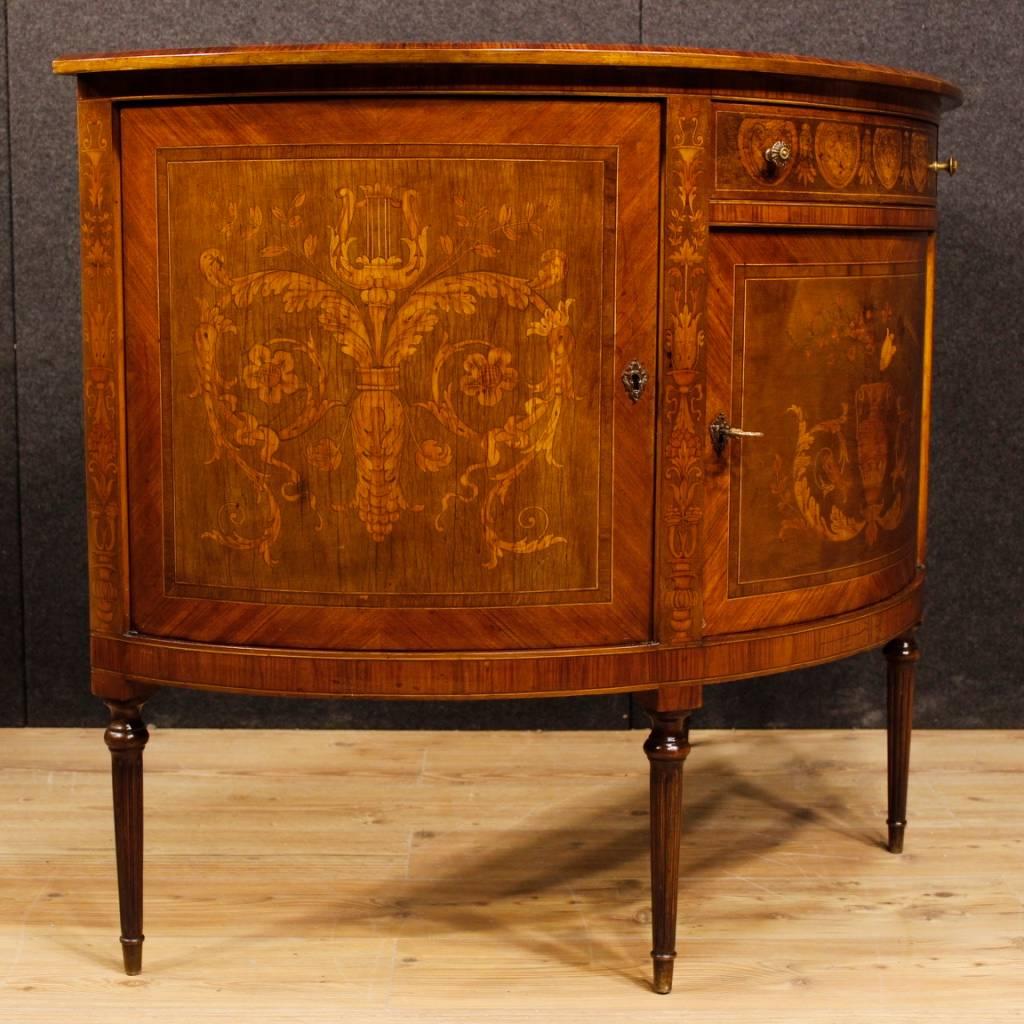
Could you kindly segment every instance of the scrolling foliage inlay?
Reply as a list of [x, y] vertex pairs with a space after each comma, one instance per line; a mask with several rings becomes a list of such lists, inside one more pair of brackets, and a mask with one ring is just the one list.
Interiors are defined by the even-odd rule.
[[[526, 503], [519, 482], [537, 462], [559, 471], [556, 448], [566, 402], [574, 402], [574, 298], [562, 294], [569, 258], [564, 248], [544, 247], [528, 275], [481, 268], [523, 237], [544, 241], [545, 222], [556, 197], [485, 204], [456, 192], [445, 215], [457, 228], [444, 234], [429, 225], [439, 211], [421, 208], [421, 192], [399, 181], [350, 182], [313, 196], [297, 179], [290, 200], [271, 207], [241, 193], [228, 204], [221, 230], [223, 243], [203, 250], [198, 263], [210, 290], [196, 299], [199, 318], [194, 331], [195, 400], [201, 400], [213, 447], [211, 461], [228, 460], [249, 482], [248, 500], [227, 502], [201, 537], [225, 548], [253, 552], [269, 567], [276, 565], [285, 530], [283, 503], [301, 503], [320, 530], [327, 514], [354, 514], [375, 545], [387, 541], [407, 513], [426, 513], [439, 533], [461, 524], [459, 507], [474, 508], [480, 530], [480, 564], [493, 570], [505, 555], [528, 555], [567, 543], [542, 503]], [[453, 475], [436, 507], [411, 499], [410, 473]], [[235, 322], [246, 309], [263, 309], [261, 322], [281, 325], [273, 336], [258, 338]], [[404, 364], [428, 358], [426, 393], [415, 397], [403, 380]], [[354, 487], [344, 500], [322, 499], [343, 487], [329, 479], [354, 463]], [[511, 312], [520, 343], [494, 328], [501, 307]], [[477, 453], [469, 463], [453, 459], [457, 442]], [[515, 510], [514, 533], [501, 518], [506, 504]], [[348, 395], [338, 385], [338, 366], [354, 386]], [[542, 346], [543, 358], [525, 355], [529, 346]], [[310, 432], [334, 412], [329, 429]], [[266, 269], [245, 270], [261, 260], [272, 265]]]
[[79, 143], [82, 269], [83, 273], [84, 394], [91, 623], [93, 630], [112, 631], [121, 628], [117, 620], [121, 607], [121, 540], [119, 358], [118, 288], [114, 272], [116, 244], [111, 133], [108, 107], [102, 104], [102, 117], [83, 104], [80, 111], [81, 122]]
[[661, 639], [679, 643], [700, 635], [700, 552], [703, 498], [704, 405], [705, 399], [703, 358], [707, 277], [707, 145], [711, 106], [705, 101], [679, 98], [670, 104], [667, 178], [665, 280], [666, 307], [663, 312], [665, 365], [663, 403], [664, 422], [662, 519], [663, 525]]

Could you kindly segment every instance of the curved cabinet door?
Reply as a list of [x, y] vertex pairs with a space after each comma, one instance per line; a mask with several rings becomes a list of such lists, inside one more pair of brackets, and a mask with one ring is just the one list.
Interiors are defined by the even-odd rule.
[[[132, 620], [142, 633], [201, 641], [332, 649], [472, 650], [628, 643], [650, 639], [653, 419], [660, 108], [656, 102], [362, 98], [127, 107], [122, 114]], [[634, 358], [652, 374], [646, 394], [634, 403], [619, 378]]]
[[810, 620], [862, 607], [892, 595], [915, 577], [921, 471], [922, 398], [929, 340], [926, 334], [928, 236], [923, 234], [721, 232], [711, 241], [708, 358], [708, 422], [720, 411], [732, 425], [764, 436], [729, 439], [719, 457], [709, 448], [706, 470], [705, 628], [708, 633], [722, 633]]

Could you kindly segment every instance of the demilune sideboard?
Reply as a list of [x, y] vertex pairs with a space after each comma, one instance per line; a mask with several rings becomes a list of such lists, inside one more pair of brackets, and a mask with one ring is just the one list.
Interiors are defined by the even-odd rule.
[[108, 705], [123, 957], [129, 975], [142, 969], [142, 703], [161, 686], [314, 697], [457, 699], [637, 692], [653, 723], [649, 737], [654, 990], [670, 991], [675, 952], [682, 776], [689, 720], [705, 685], [781, 672], [883, 646], [888, 665], [888, 849], [902, 850], [915, 667], [924, 575], [937, 179], [957, 164], [937, 154], [938, 115], [959, 101], [957, 88], [922, 73], [797, 57], [669, 49], [510, 45], [332, 45], [84, 55], [59, 58], [54, 70], [78, 76], [86, 463], [93, 692]]

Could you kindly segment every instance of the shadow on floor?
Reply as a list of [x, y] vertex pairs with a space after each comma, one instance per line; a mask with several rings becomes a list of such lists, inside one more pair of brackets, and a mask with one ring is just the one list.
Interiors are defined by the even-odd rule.
[[[449, 934], [492, 934], [501, 928], [503, 940], [531, 955], [575, 966], [598, 962], [636, 982], [635, 965], [645, 958], [646, 949], [638, 946], [635, 959], [585, 927], [588, 879], [607, 890], [611, 875], [624, 903], [648, 898], [647, 858], [648, 854], [646, 773], [639, 765], [636, 777], [610, 776], [607, 783], [597, 783], [608, 798], [575, 813], [569, 801], [553, 826], [532, 816], [501, 835], [501, 847], [459, 854], [454, 865], [399, 883], [368, 881], [365, 900], [356, 905], [331, 900], [319, 884], [283, 873], [280, 886], [305, 906], [302, 913], [282, 917], [280, 902], [269, 921], [265, 912], [248, 936], [302, 935], [339, 921], [350, 928], [364, 922], [376, 935], [393, 930], [395, 938]], [[684, 774], [684, 836], [681, 863], [682, 888], [694, 898], [702, 885], [743, 874], [743, 865], [764, 857], [783, 846], [791, 847], [809, 826], [823, 828], [864, 846], [868, 856], [883, 847], [882, 831], [844, 818], [847, 796], [831, 785], [828, 771], [807, 769], [806, 748], [790, 753], [784, 733], [759, 736], [759, 750], [772, 749], [773, 778], [784, 774], [789, 763], [804, 785], [804, 802], [797, 803], [738, 773], [728, 759], [715, 756], [713, 743], [696, 738]], [[567, 895], [559, 905], [562, 915], [566, 901], [580, 907], [580, 934], [566, 938], [564, 917], [560, 918], [561, 933], [545, 932], [543, 919], [533, 921], [527, 931], [498, 926], [493, 906], [507, 900], [539, 902], [542, 895], [560, 891]], [[236, 934], [220, 943], [203, 945], [204, 960], [239, 948], [238, 924], [254, 915], [251, 905], [220, 910], [233, 916]], [[181, 871], [182, 894], [172, 896], [187, 904], [190, 873], [204, 870], [199, 861]], [[272, 871], [273, 857], [260, 858], [253, 870]], [[425, 831], [414, 836], [414, 843], [429, 844], [435, 834]], [[182, 957], [161, 960], [162, 970], [188, 961]], [[642, 921], [636, 916], [624, 922], [627, 932]], [[326, 897], [317, 910], [304, 909], [322, 895]], [[628, 957], [633, 966], [618, 968]], [[744, 828], [744, 822], [758, 822], [756, 827]], [[318, 892], [301, 892], [316, 884]]]

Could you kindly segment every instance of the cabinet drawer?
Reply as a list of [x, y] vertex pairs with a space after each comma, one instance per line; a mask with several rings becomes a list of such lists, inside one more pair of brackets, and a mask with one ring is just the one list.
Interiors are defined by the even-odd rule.
[[[721, 104], [715, 108], [716, 156], [714, 198], [737, 198], [796, 202], [840, 200], [845, 202], [931, 205], [935, 203], [936, 175], [928, 166], [936, 158], [937, 128], [925, 122], [863, 114], [851, 115], [787, 106]], [[778, 166], [768, 161], [764, 153], [777, 142], [787, 146], [790, 157]]]

